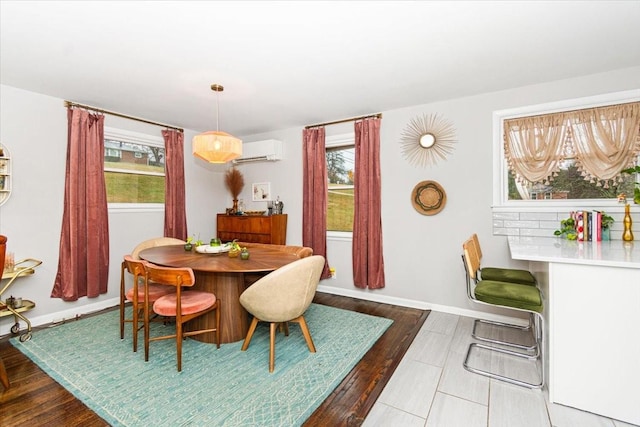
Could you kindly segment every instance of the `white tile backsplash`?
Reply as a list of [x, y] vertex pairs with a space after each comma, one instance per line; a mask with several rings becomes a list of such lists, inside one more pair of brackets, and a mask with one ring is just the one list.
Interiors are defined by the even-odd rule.
[[[570, 212], [564, 209], [562, 211], [554, 212], [547, 211], [543, 212], [526, 211], [510, 212], [501, 211], [493, 213], [493, 234], [507, 236], [529, 236], [550, 237], [554, 236], [553, 232], [560, 228], [560, 221], [567, 218]], [[616, 213], [611, 210], [606, 211], [615, 219], [614, 223], [611, 227], [611, 240], [622, 240], [623, 216], [622, 207]], [[632, 215], [633, 223], [632, 230], [640, 236], [640, 219], [637, 212], [632, 211]]]

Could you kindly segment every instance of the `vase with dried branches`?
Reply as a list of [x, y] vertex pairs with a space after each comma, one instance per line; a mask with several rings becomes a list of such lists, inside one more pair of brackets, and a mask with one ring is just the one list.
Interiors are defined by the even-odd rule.
[[227, 188], [232, 195], [233, 203], [232, 213], [235, 214], [238, 210], [238, 197], [242, 190], [244, 186], [244, 178], [241, 172], [234, 167], [228, 169], [225, 175], [225, 184]]

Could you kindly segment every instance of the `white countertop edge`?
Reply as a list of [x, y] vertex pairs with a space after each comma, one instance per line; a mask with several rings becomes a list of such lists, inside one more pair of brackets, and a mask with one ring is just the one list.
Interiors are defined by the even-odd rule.
[[596, 242], [585, 242], [571, 241], [557, 237], [542, 237], [508, 236], [508, 242], [512, 258], [518, 260], [588, 265], [640, 269], [640, 242], [626, 242], [619, 240]]

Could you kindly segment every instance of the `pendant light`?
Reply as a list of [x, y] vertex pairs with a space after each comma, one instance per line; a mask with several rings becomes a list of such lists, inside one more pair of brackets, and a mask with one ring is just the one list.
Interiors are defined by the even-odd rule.
[[219, 120], [219, 93], [225, 90], [223, 86], [216, 84], [211, 84], [211, 90], [217, 92], [216, 103], [216, 130], [202, 133], [193, 137], [192, 141], [193, 155], [211, 163], [226, 163], [239, 157], [242, 155], [242, 141], [239, 139], [227, 133], [218, 130]]

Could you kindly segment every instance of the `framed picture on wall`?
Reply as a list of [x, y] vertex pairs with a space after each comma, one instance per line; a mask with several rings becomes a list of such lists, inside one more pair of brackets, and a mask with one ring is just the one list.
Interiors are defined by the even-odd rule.
[[271, 199], [270, 183], [267, 182], [263, 183], [252, 183], [252, 201], [270, 201]]

